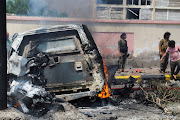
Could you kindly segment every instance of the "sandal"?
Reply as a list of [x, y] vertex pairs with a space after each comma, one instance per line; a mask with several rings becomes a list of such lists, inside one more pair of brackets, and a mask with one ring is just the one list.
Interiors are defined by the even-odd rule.
[[172, 80], [176, 80], [177, 79], [176, 75], [173, 74], [174, 79]]
[[159, 70], [160, 73], [164, 74], [166, 72]]

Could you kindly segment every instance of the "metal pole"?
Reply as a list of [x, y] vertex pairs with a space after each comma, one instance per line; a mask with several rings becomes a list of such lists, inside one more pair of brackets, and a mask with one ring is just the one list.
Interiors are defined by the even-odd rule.
[[154, 20], [155, 22], [156, 18], [156, 14], [155, 16], [156, 11], [155, 13], [156, 9], [156, 0], [153, 0], [152, 3], [153, 7], [153, 11], [152, 20]]
[[6, 42], [6, 0], [0, 0], [0, 21], [1, 25], [0, 30], [0, 110], [3, 110], [7, 108], [7, 59]]
[[92, 4], [92, 17], [93, 19], [97, 19], [97, 0], [91, 0], [93, 1], [89, 0]]

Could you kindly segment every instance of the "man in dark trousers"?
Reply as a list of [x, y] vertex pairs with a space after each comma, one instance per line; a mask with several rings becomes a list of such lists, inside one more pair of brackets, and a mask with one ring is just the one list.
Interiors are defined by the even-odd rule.
[[168, 46], [169, 46], [164, 54], [161, 59], [162, 62], [163, 60], [163, 59], [169, 52], [170, 56], [170, 60], [171, 72], [171, 76], [173, 77], [173, 81], [176, 81], [174, 80], [178, 78], [175, 76], [179, 73], [180, 67], [180, 57], [179, 53], [180, 51], [180, 47], [176, 45], [175, 46], [175, 41], [172, 40], [168, 42]]
[[118, 69], [119, 73], [121, 69], [123, 73], [124, 71], [125, 65], [128, 53], [128, 48], [126, 38], [126, 33], [122, 33], [120, 37], [122, 38], [118, 41], [118, 45], [119, 57], [119, 61], [118, 63], [119, 67], [119, 71]]
[[[168, 48], [168, 44], [169, 40], [171, 34], [168, 32], [167, 31], [164, 35], [164, 39], [161, 40], [159, 44], [159, 50], [160, 60], [161, 58], [165, 53], [167, 48]], [[160, 64], [160, 71], [161, 73], [165, 73], [166, 68], [167, 68], [169, 56], [169, 54], [167, 54], [163, 59], [161, 63]]]

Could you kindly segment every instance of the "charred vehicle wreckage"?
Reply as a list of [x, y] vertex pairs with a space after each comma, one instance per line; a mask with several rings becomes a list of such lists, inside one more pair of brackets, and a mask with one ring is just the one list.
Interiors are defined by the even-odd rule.
[[103, 70], [103, 65], [102, 58], [92, 37], [86, 25], [67, 25], [61, 26], [56, 26], [38, 29], [14, 35], [12, 39], [11, 49], [10, 49], [8, 57], [8, 65], [9, 87], [8, 95], [15, 100], [17, 105], [23, 112], [28, 113], [32, 111], [32, 109], [38, 108], [45, 109], [38, 106], [42, 104], [51, 103], [54, 98], [62, 98], [67, 101], [76, 99], [87, 96], [92, 97], [99, 93], [102, 89], [104, 82], [105, 77]]

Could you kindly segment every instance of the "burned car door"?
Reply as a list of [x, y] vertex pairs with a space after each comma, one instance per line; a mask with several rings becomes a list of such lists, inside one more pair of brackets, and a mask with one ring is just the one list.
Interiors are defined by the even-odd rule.
[[44, 70], [44, 74], [47, 79], [48, 79], [47, 83], [50, 84], [56, 84], [56, 85], [60, 83], [63, 84], [84, 81], [85, 79], [84, 74], [85, 76], [85, 73], [83, 69], [84, 57], [84, 55], [83, 55], [79, 45], [79, 40], [74, 36], [69, 37], [56, 39], [44, 40], [40, 42], [36, 42], [31, 45], [33, 45], [37, 46], [35, 50], [42, 52], [49, 55], [50, 60], [49, 64], [50, 63]]
[[76, 31], [70, 30], [70, 31], [63, 32], [65, 31], [54, 32], [43, 34], [31, 35], [25, 36], [23, 41], [20, 46], [19, 50], [21, 55], [24, 57], [28, 58], [32, 58], [36, 56], [37, 54], [42, 53], [47, 55], [49, 59], [49, 62], [47, 66], [41, 70], [41, 71], [47, 80], [47, 86], [51, 86], [48, 88], [53, 88], [53, 90], [57, 87], [56, 91], [57, 90], [67, 89], [71, 89], [71, 87], [76, 87], [78, 90], [78, 87], [83, 87], [82, 83], [87, 84], [88, 82], [92, 83], [93, 82], [93, 78], [89, 74], [87, 70], [88, 68], [87, 64], [85, 60], [84, 52], [82, 49], [82, 47], [80, 39]]

